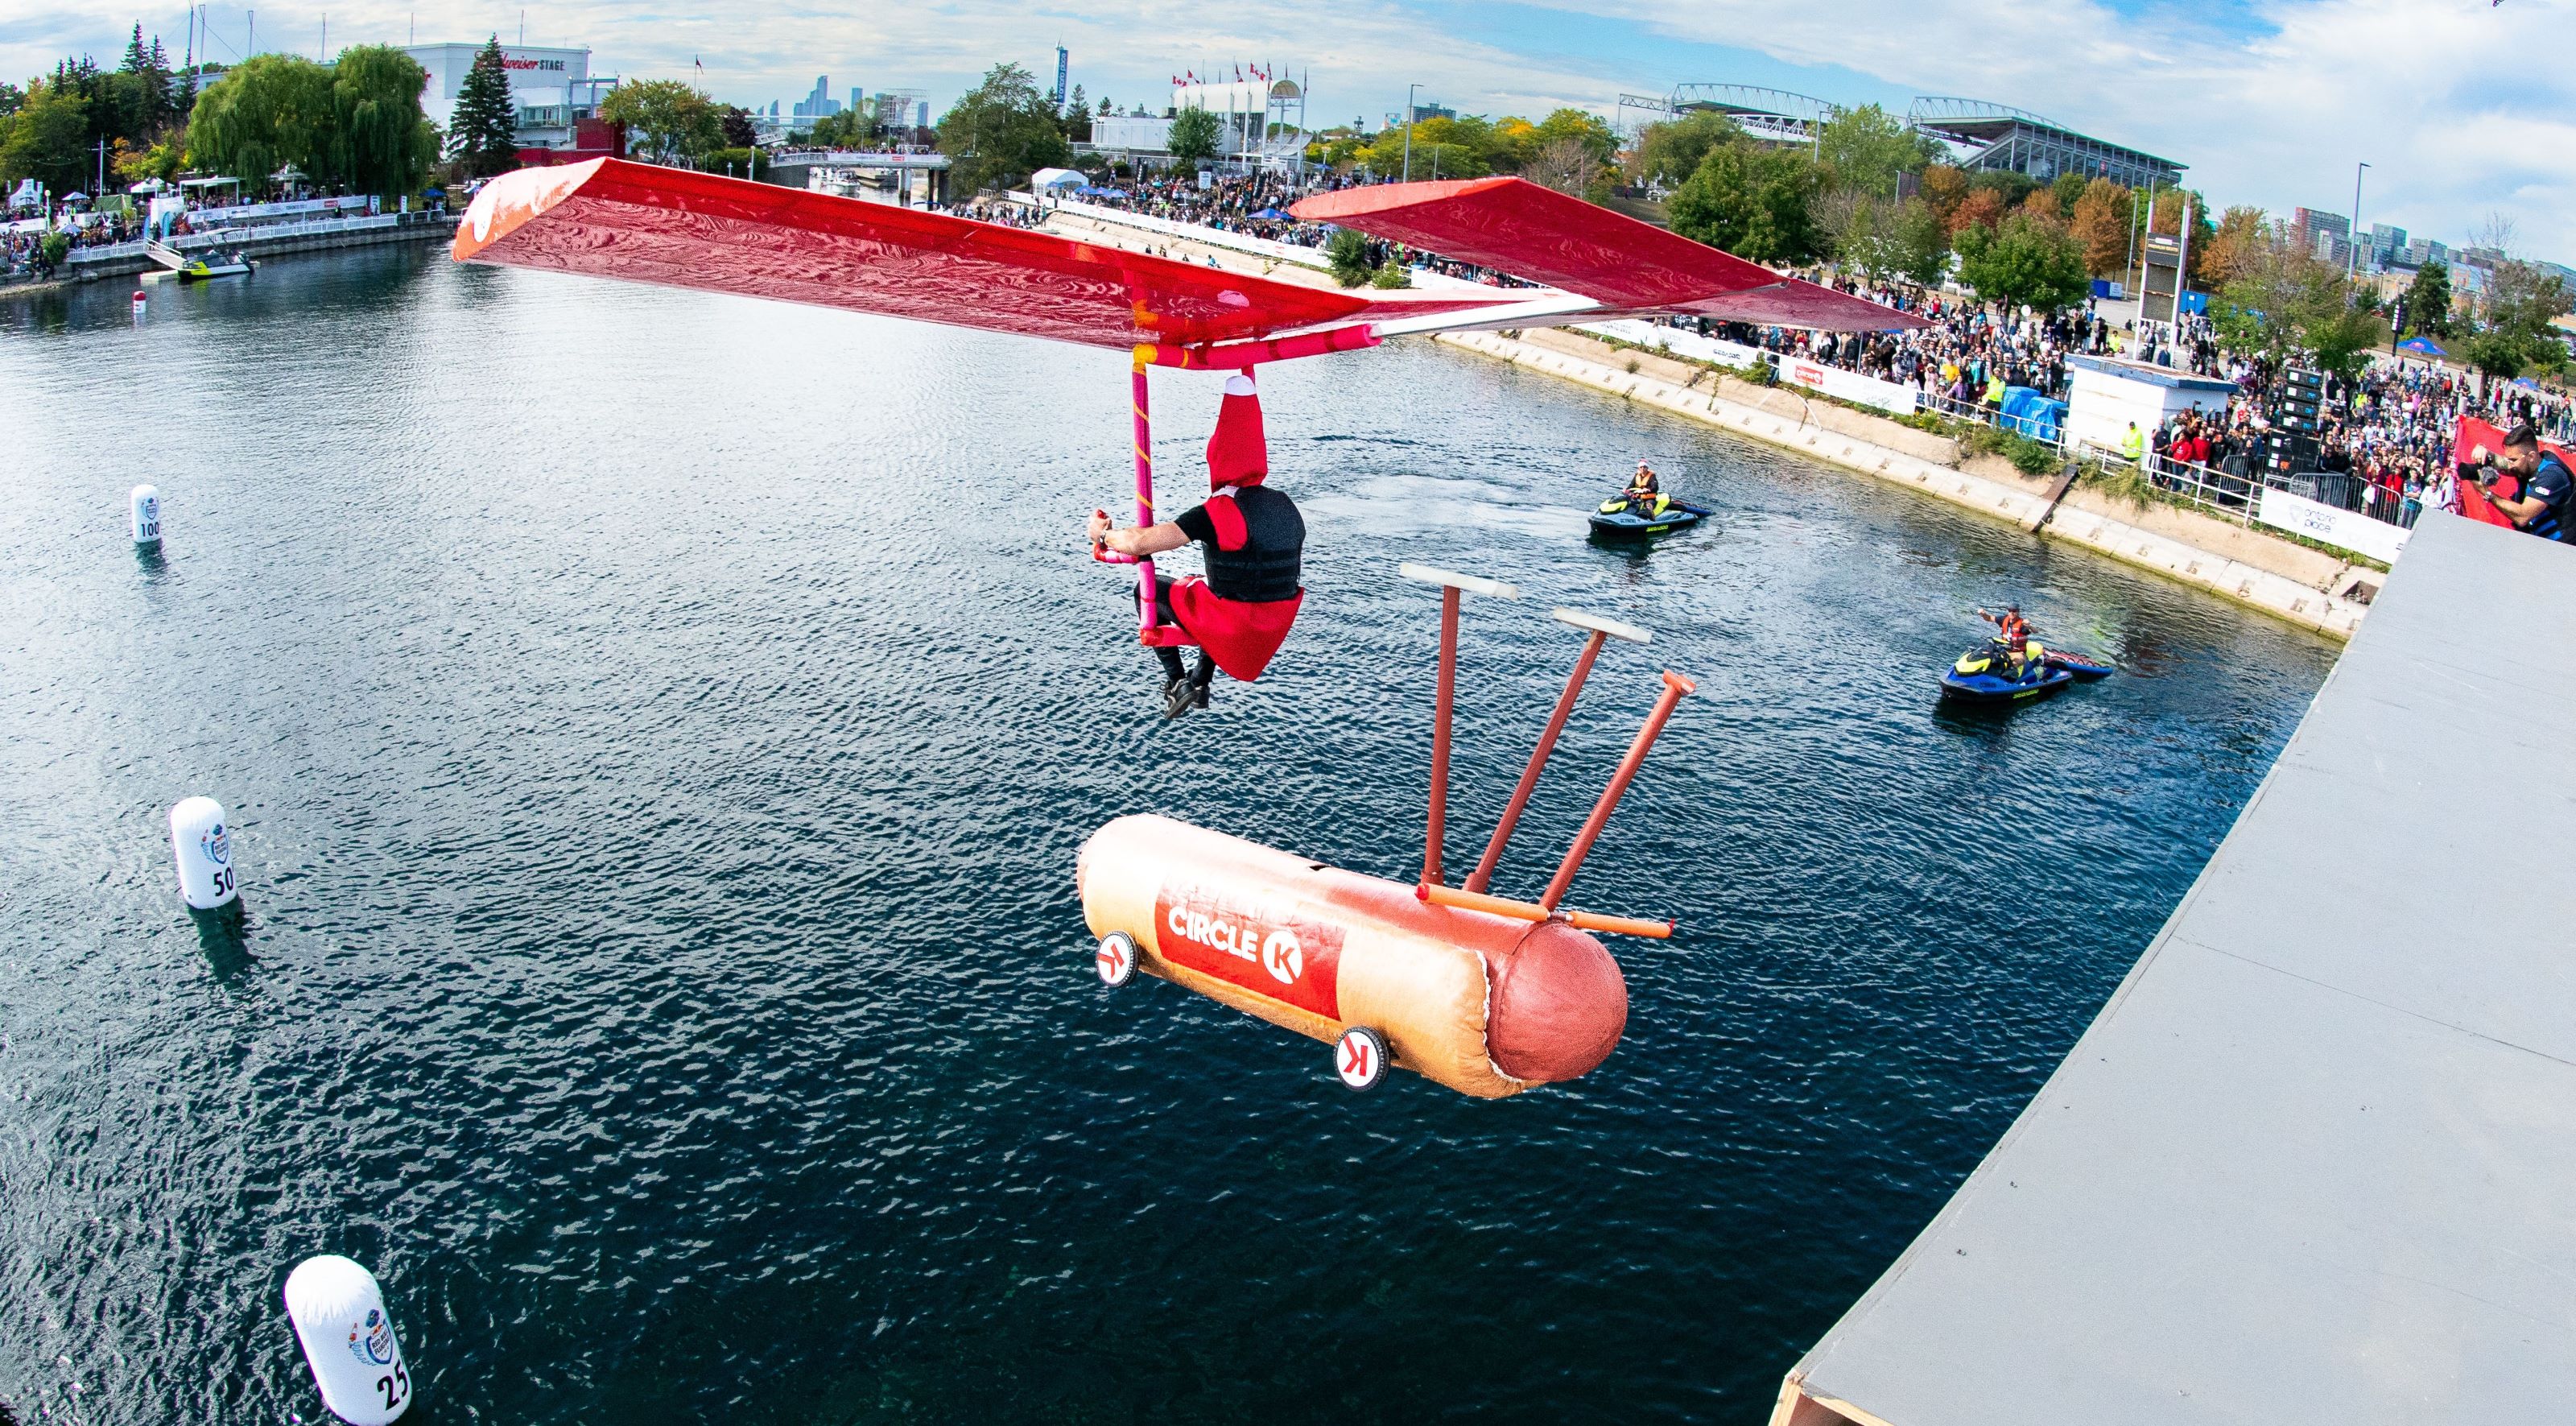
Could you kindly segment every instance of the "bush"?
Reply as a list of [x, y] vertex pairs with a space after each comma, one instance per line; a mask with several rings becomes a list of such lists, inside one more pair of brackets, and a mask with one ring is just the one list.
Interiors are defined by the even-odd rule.
[[52, 232], [44, 235], [39, 245], [42, 258], [47, 266], [59, 269], [66, 260], [71, 246], [69, 235], [59, 232]]
[[1371, 277], [1373, 270], [1367, 260], [1366, 239], [1359, 231], [1347, 228], [1336, 231], [1326, 245], [1325, 252], [1330, 272], [1340, 286], [1345, 288], [1356, 287]]
[[1371, 280], [1371, 287], [1382, 289], [1401, 289], [1411, 287], [1409, 270], [1401, 263], [1390, 261], [1379, 268]]

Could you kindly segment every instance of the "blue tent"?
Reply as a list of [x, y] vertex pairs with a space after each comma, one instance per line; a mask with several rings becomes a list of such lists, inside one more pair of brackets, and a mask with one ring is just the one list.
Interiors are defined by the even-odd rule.
[[2434, 357], [2447, 357], [2446, 351], [2425, 338], [2416, 337], [2399, 344], [2397, 350]]
[[2035, 389], [2009, 385], [2005, 390], [1999, 424], [2030, 438], [2052, 442], [2058, 439], [2067, 407], [2065, 402], [2043, 396]]

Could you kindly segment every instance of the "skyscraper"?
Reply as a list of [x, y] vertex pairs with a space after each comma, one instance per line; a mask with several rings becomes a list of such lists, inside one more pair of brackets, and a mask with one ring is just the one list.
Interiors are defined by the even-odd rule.
[[830, 116], [840, 111], [840, 102], [829, 97], [830, 83], [828, 75], [819, 75], [811, 92], [806, 99], [795, 104], [792, 111], [792, 117], [819, 119]]

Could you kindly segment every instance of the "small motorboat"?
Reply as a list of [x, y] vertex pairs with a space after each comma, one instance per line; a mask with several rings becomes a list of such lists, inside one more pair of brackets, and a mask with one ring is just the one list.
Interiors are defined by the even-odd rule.
[[210, 263], [200, 257], [175, 270], [173, 274], [180, 281], [185, 283], [231, 276], [246, 276], [253, 272], [257, 264], [253, 261], [237, 256], [229, 261]]
[[1713, 512], [1664, 496], [1651, 503], [1620, 497], [1602, 503], [1590, 517], [1591, 530], [1595, 536], [1617, 539], [1645, 538], [1691, 527]]
[[[2012, 704], [2044, 697], [2075, 681], [2078, 676], [2070, 666], [2056, 661], [2035, 643], [2020, 665], [2018, 677], [2004, 647], [1993, 640], [1960, 656], [1941, 678], [1942, 695], [1970, 702], [1993, 704]], [[2108, 673], [2109, 667], [2087, 659], [2086, 664]]]

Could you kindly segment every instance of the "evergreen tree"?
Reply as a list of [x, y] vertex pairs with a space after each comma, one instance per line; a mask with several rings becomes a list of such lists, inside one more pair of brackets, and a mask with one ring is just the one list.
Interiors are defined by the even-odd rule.
[[449, 156], [473, 176], [491, 176], [517, 167], [517, 111], [495, 32], [477, 56], [460, 87], [450, 126]]
[[2404, 297], [2404, 306], [2410, 334], [2448, 338], [2452, 333], [2452, 314], [2453, 298], [2448, 266], [2440, 261], [2429, 261], [2419, 269]]

